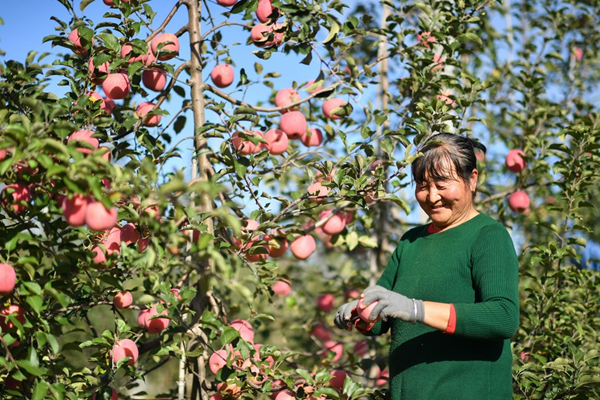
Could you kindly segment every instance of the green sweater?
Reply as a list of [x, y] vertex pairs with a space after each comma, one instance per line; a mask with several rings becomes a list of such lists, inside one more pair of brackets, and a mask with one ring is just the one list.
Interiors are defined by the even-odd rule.
[[390, 365], [390, 398], [394, 400], [414, 399], [433, 400], [438, 399], [467, 400], [512, 399], [512, 359], [510, 338], [517, 330], [519, 317], [518, 294], [518, 262], [513, 243], [507, 231], [502, 225], [486, 215], [480, 214], [461, 225], [439, 233], [428, 233], [426, 226], [410, 229], [401, 240], [377, 284], [411, 298], [453, 304], [456, 312], [456, 328], [454, 334], [446, 334], [422, 324], [412, 325], [397, 319], [377, 323], [367, 335], [381, 335], [391, 328]]

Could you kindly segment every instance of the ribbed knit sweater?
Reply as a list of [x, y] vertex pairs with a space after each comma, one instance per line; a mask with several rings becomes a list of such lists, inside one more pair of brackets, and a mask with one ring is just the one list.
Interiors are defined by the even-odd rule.
[[456, 328], [454, 334], [446, 334], [422, 324], [410, 324], [397, 319], [377, 323], [367, 335], [381, 335], [391, 328], [390, 365], [390, 398], [394, 400], [408, 400], [463, 399], [467, 400], [512, 399], [511, 353], [510, 338], [517, 330], [519, 317], [518, 292], [518, 262], [513, 243], [507, 231], [501, 224], [483, 213], [460, 225], [438, 233], [429, 233], [426, 226], [417, 227], [405, 233], [378, 282], [379, 285], [409, 297], [429, 301], [454, 304], [456, 314]]

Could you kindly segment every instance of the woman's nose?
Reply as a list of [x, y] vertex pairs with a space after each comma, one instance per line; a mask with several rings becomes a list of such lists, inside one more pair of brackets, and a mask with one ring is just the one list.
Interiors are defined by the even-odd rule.
[[428, 192], [428, 201], [431, 203], [436, 203], [440, 198], [439, 191], [435, 188], [430, 188]]

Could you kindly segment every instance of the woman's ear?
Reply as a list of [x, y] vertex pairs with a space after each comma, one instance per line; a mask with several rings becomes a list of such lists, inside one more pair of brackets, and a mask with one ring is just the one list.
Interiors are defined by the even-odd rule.
[[477, 187], [478, 181], [478, 170], [474, 168], [471, 174], [469, 182], [470, 186], [470, 190], [473, 192], [475, 192]]

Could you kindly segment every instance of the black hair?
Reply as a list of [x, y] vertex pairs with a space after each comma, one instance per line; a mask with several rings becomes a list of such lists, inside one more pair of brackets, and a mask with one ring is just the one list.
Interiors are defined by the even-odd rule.
[[[417, 158], [412, 164], [412, 175], [413, 181], [420, 185], [427, 178], [434, 181], [459, 178], [468, 183], [473, 171], [477, 166], [476, 150], [486, 153], [486, 147], [477, 140], [464, 136], [447, 133], [441, 133], [433, 136], [428, 139], [420, 150], [423, 155]], [[454, 171], [459, 177], [453, 176], [453, 172], [448, 170], [448, 166], [454, 166]]]

